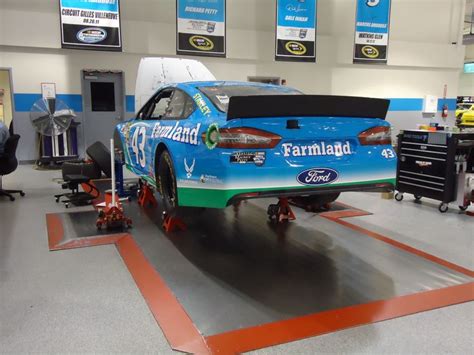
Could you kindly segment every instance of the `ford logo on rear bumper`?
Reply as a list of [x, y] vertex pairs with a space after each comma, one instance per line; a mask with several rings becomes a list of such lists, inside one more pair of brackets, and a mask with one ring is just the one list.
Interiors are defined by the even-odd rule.
[[297, 181], [304, 185], [322, 185], [329, 184], [337, 180], [339, 175], [337, 171], [329, 168], [313, 168], [304, 171], [297, 175]]

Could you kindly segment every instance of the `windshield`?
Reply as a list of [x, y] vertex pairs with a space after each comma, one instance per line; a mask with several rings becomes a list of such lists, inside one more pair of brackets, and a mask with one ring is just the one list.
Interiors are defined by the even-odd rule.
[[284, 86], [263, 86], [241, 85], [220, 85], [218, 86], [199, 87], [199, 90], [205, 94], [210, 99], [217, 109], [223, 112], [227, 112], [229, 101], [232, 96], [251, 96], [274, 95], [303, 95], [299, 90]]

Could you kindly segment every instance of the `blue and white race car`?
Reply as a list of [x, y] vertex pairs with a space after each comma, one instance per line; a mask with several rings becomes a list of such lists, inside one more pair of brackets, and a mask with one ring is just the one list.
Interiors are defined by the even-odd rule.
[[268, 197], [288, 197], [305, 196], [309, 199], [323, 195], [336, 197], [342, 191], [390, 191], [394, 189], [396, 172], [396, 155], [391, 144], [391, 129], [385, 118], [389, 104], [389, 100], [354, 97], [304, 95], [291, 87], [242, 82], [209, 81], [172, 84], [162, 86], [139, 111], [136, 117], [117, 126], [115, 134], [116, 150], [121, 152], [127, 168], [157, 188], [162, 196], [165, 210], [173, 214], [181, 207], [224, 208], [241, 200]]

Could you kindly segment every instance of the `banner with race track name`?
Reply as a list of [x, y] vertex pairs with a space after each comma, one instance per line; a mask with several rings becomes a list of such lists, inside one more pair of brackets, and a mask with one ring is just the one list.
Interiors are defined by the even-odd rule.
[[276, 48], [275, 59], [279, 61], [291, 61], [316, 62], [316, 44], [317, 10], [317, 0], [277, 0], [276, 19]]
[[353, 63], [378, 64], [386, 64], [387, 60], [390, 20], [391, 0], [357, 0], [355, 40]]
[[191, 55], [221, 57], [226, 57], [226, 0], [177, 0], [177, 54], [184, 55]]
[[122, 51], [120, 23], [120, 9], [119, 0], [60, 0], [60, 6], [61, 33], [62, 43], [62, 48], [84, 49], [88, 49], [112, 51]]

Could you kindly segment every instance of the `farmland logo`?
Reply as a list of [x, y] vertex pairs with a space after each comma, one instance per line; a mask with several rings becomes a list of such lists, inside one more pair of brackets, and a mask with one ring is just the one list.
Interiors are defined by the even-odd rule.
[[182, 127], [178, 121], [175, 125], [162, 125], [159, 122], [154, 125], [151, 138], [161, 138], [168, 139], [179, 142], [194, 145], [198, 145], [198, 135], [201, 123], [194, 127]]
[[85, 28], [77, 33], [76, 38], [81, 42], [89, 44], [92, 44], [100, 42], [106, 39], [107, 37], [107, 33], [104, 29], [98, 28]]
[[329, 184], [337, 180], [339, 175], [337, 171], [329, 168], [313, 168], [304, 171], [300, 173], [297, 177], [298, 182], [304, 185], [322, 185]]
[[307, 51], [306, 47], [302, 44], [298, 42], [294, 41], [291, 41], [286, 43], [285, 47], [287, 51], [294, 55], [304, 55]]
[[370, 58], [374, 59], [379, 57], [379, 52], [375, 47], [371, 46], [363, 46], [361, 50], [362, 54], [367, 57]]
[[294, 156], [292, 157], [311, 156], [333, 156], [339, 157], [347, 155], [352, 155], [353, 153], [351, 145], [349, 141], [343, 143], [339, 142], [332, 144], [323, 142], [310, 145], [294, 145], [291, 143], [282, 143], [283, 154], [285, 157]]
[[208, 38], [203, 36], [196, 35], [189, 38], [189, 43], [195, 48], [199, 50], [207, 51], [211, 51], [214, 47], [214, 43], [209, 39]]

